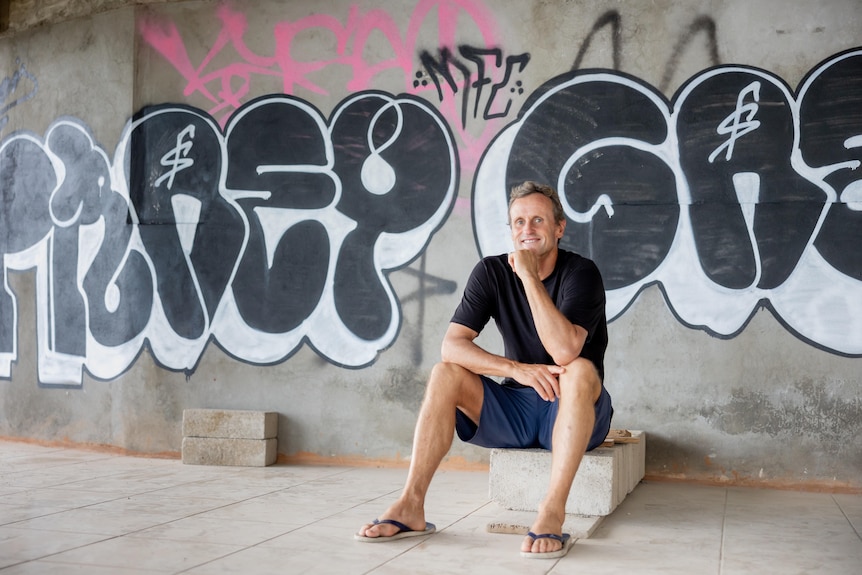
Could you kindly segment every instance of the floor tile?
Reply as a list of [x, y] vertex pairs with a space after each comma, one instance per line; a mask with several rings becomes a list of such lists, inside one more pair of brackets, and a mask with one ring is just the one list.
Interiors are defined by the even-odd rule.
[[13, 494], [0, 496], [0, 505], [9, 505], [43, 507], [58, 509], [72, 509], [78, 507], [83, 507], [116, 499], [118, 495], [108, 495], [95, 492], [66, 488], [60, 487], [35, 488], [22, 490]]
[[119, 536], [155, 526], [174, 520], [173, 517], [139, 511], [132, 513], [120, 511], [98, 511], [88, 508], [81, 508], [56, 513], [13, 523], [8, 526], [24, 529], [88, 533], [110, 536]]
[[19, 522], [34, 519], [59, 513], [65, 510], [64, 508], [39, 505], [15, 504], [6, 504], [0, 504], [0, 526], [6, 526], [18, 524]]
[[577, 541], [573, 549], [550, 572], [556, 574], [592, 573], [596, 575], [624, 573], [653, 574], [686, 574], [717, 573], [721, 554], [722, 524], [726, 497], [722, 489], [676, 484], [642, 483], [627, 497], [611, 515], [605, 518], [590, 538]]
[[722, 574], [751, 574], [768, 572], [792, 557], [792, 564], [786, 567], [785, 575], [812, 573], [843, 575], [862, 571], [862, 541], [852, 529], [844, 513], [830, 494], [746, 489], [729, 489], [722, 550]]
[[151, 540], [128, 537], [117, 537], [56, 554], [45, 560], [56, 564], [59, 572], [66, 564], [87, 565], [121, 568], [129, 566], [139, 569], [174, 572], [194, 567], [244, 549], [239, 545], [230, 545], [177, 540]]
[[[304, 508], [299, 508], [295, 506], [261, 501], [257, 498], [225, 506], [199, 514], [203, 517], [232, 521], [238, 520], [247, 521], [264, 521], [275, 524], [295, 527], [299, 527], [320, 518], [319, 508], [312, 502], [308, 502]], [[327, 510], [324, 515], [330, 514]]]
[[82, 533], [74, 533], [55, 531], [20, 529], [7, 527], [0, 527], [0, 568], [36, 559], [92, 543], [106, 538], [107, 536]]
[[127, 536], [144, 539], [162, 539], [231, 545], [250, 546], [257, 545], [282, 535], [296, 528], [288, 525], [266, 521], [252, 521], [236, 520], [226, 521], [220, 518], [209, 517], [202, 515], [196, 515], [138, 531]]
[[172, 571], [159, 571], [142, 569], [126, 566], [121, 568], [113, 566], [80, 565], [66, 564], [61, 565], [45, 560], [40, 560], [19, 564], [2, 570], [3, 575], [163, 575]]
[[833, 498], [859, 537], [862, 538], [862, 497], [853, 495], [841, 494], [837, 494], [833, 496]]
[[247, 575], [251, 573], [258, 575], [310, 574], [319, 575], [359, 575], [370, 572], [387, 558], [385, 553], [382, 557], [357, 557], [350, 552], [352, 542], [345, 543], [326, 539], [316, 539], [311, 543], [313, 546], [297, 552], [290, 552], [280, 547], [251, 547], [236, 553], [188, 570], [186, 575]]

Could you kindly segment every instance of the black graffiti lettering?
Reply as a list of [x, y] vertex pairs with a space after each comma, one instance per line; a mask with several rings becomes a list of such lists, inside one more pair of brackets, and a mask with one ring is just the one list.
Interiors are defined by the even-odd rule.
[[594, 24], [590, 32], [583, 41], [570, 70], [575, 70], [579, 69], [595, 35], [603, 28], [609, 26], [611, 29], [611, 35], [613, 59], [613, 70], [621, 70], [622, 36], [622, 18], [618, 11], [614, 10], [609, 10], [599, 17]]
[[[387, 276], [418, 258], [451, 211], [458, 186], [458, 160], [451, 132], [437, 111], [420, 98], [364, 91], [339, 103], [328, 121], [308, 102], [276, 94], [247, 103], [222, 129], [200, 109], [168, 105], [145, 108], [129, 124], [111, 160], [77, 120], [56, 121], [44, 138], [19, 132], [0, 143], [0, 252], [4, 282], [0, 294], [0, 377], [9, 377], [17, 354], [17, 308], [7, 277], [10, 270], [36, 270], [40, 382], [47, 384], [81, 383], [83, 368], [98, 378], [116, 378], [148, 344], [157, 363], [171, 369], [193, 370], [210, 339], [239, 360], [264, 364], [282, 361], [306, 343], [334, 365], [365, 366], [395, 340], [401, 320], [399, 302]], [[605, 274], [610, 318], [619, 316], [645, 286], [658, 282], [680, 321], [728, 338], [739, 332], [757, 309], [768, 308], [804, 340], [839, 354], [862, 356], [858, 327], [862, 313], [862, 257], [857, 249], [862, 209], [862, 88], [862, 49], [833, 56], [810, 73], [796, 96], [776, 77], [757, 69], [726, 66], [709, 70], [683, 84], [671, 105], [657, 90], [629, 76], [605, 72], [573, 72], [551, 80], [530, 95], [518, 119], [499, 134], [478, 165], [473, 192], [473, 222], [481, 252], [504, 252], [507, 188], [528, 178], [554, 183], [561, 192], [568, 223], [561, 245], [592, 256]], [[490, 82], [492, 65], [520, 72], [519, 61], [492, 48], [461, 55], [482, 73], [466, 80], [476, 97], [493, 101], [507, 81]], [[450, 289], [441, 282], [402, 301]], [[439, 79], [453, 65], [450, 53], [439, 62]], [[439, 87], [460, 88], [451, 75]]]
[[[718, 51], [717, 27], [714, 20], [708, 16], [700, 16], [695, 18], [685, 31], [679, 37], [666, 64], [662, 79], [658, 86], [659, 92], [666, 92], [679, 66], [679, 62], [697, 36], [702, 34], [706, 36], [707, 49], [709, 61], [712, 66], [718, 66], [721, 62]], [[604, 28], [610, 27], [610, 46], [612, 54], [612, 70], [622, 70], [622, 45], [623, 37], [622, 30], [623, 24], [621, 14], [616, 10], [609, 10], [596, 19], [589, 33], [582, 42], [570, 70], [574, 71], [580, 69], [596, 35]]]
[[[862, 357], [859, 327], [862, 316], [862, 255], [850, 246], [858, 245], [862, 207], [862, 186], [858, 172], [862, 162], [862, 50], [855, 49], [831, 58], [811, 72], [796, 96], [783, 82], [766, 72], [752, 68], [725, 66], [705, 71], [683, 84], [670, 106], [657, 91], [636, 79], [604, 72], [574, 72], [551, 80], [529, 97], [517, 120], [505, 129], [486, 152], [474, 182], [474, 227], [482, 254], [499, 253], [505, 246], [506, 189], [526, 178], [549, 182], [560, 189], [568, 224], [560, 245], [593, 256], [607, 280], [609, 317], [617, 318], [647, 285], [660, 284], [674, 313], [685, 323], [722, 337], [734, 337], [759, 309], [768, 309], [802, 339], [836, 353]], [[695, 28], [714, 31], [705, 19]]]
[[16, 306], [7, 279], [9, 255], [27, 250], [44, 241], [53, 225], [47, 217], [51, 191], [56, 187], [56, 176], [49, 158], [37, 141], [26, 137], [15, 137], [6, 141], [0, 149], [0, 196], [2, 203], [0, 214], [0, 248], [4, 257], [2, 261], [3, 288], [0, 292], [0, 353], [12, 355], [15, 351], [15, 334], [17, 330]]
[[701, 264], [709, 277], [718, 284], [733, 289], [743, 289], [753, 286], [768, 289], [779, 286], [789, 277], [807, 244], [820, 216], [825, 198], [821, 190], [798, 174], [791, 165], [793, 119], [786, 93], [766, 76], [747, 71], [726, 71], [705, 78], [693, 84], [680, 108], [678, 126], [681, 164], [690, 188], [692, 229]]
[[817, 250], [829, 264], [842, 273], [862, 281], [862, 250], [858, 249], [862, 235], [862, 135], [862, 55], [853, 51], [845, 55], [839, 55], [834, 63], [814, 76], [806, 87], [800, 107], [800, 150], [806, 162], [813, 167], [830, 170], [825, 179], [834, 195], [815, 242]]
[[236, 112], [229, 125], [226, 144], [228, 152], [227, 187], [232, 190], [259, 192], [258, 197], [267, 199], [266, 205], [272, 207], [307, 209], [323, 208], [331, 203], [335, 195], [335, 186], [326, 170], [333, 160], [328, 156], [325, 126], [313, 108], [303, 101], [287, 97], [263, 97], [251, 102]]
[[418, 287], [416, 291], [401, 298], [402, 303], [415, 301], [422, 303], [427, 295], [446, 295], [455, 293], [457, 289], [457, 283], [451, 280], [428, 274], [425, 270], [425, 254], [420, 260], [420, 269], [405, 268], [403, 271], [409, 275], [416, 277], [419, 283]]
[[554, 182], [574, 214], [582, 214], [582, 221], [571, 221], [560, 246], [589, 254], [601, 268], [609, 289], [626, 285], [646, 276], [661, 262], [673, 241], [675, 225], [679, 215], [674, 178], [671, 170], [656, 156], [620, 144], [603, 147], [580, 156], [576, 151], [597, 140], [626, 138], [655, 144], [663, 141], [667, 135], [666, 121], [656, 106], [641, 93], [621, 83], [595, 82], [572, 85], [555, 91], [556, 80], [539, 92], [545, 96], [544, 103], [525, 119], [514, 141], [511, 156], [506, 168], [506, 185], [498, 191], [504, 201], [506, 191], [518, 182], [529, 179]]
[[566, 199], [575, 213], [591, 216], [587, 222], [573, 220], [560, 244], [564, 249], [589, 254], [601, 266], [604, 282], [607, 289], [629, 285], [651, 275], [666, 258], [672, 244], [680, 215], [679, 207], [676, 203], [676, 186], [673, 172], [667, 164], [655, 155], [629, 146], [607, 146], [579, 158], [566, 176], [564, 190]]
[[392, 320], [392, 312], [387, 290], [375, 273], [373, 262], [374, 254], [372, 249], [375, 233], [369, 230], [355, 230], [348, 235], [339, 255], [333, 285], [336, 296], [336, 306], [339, 315], [352, 332], [362, 339], [371, 340], [381, 337]]
[[[449, 90], [454, 94], [458, 92], [458, 82], [452, 74], [450, 70], [450, 63], [458, 69], [462, 74], [464, 78], [468, 78], [470, 73], [468, 69], [454, 58], [449, 48], [444, 47], [439, 50], [439, 59], [434, 57], [431, 53], [424, 51], [420, 53], [419, 58], [424, 68], [424, 72], [431, 79], [435, 86], [440, 101], [444, 100], [444, 93], [441, 84], [441, 79], [445, 82]], [[418, 82], [414, 82], [414, 86], [418, 86]]]
[[[381, 234], [401, 234], [420, 226], [434, 215], [445, 201], [452, 181], [456, 176], [449, 152], [448, 136], [441, 124], [429, 123], [427, 113], [419, 101], [405, 97], [397, 100], [369, 96], [354, 99], [347, 105], [333, 128], [332, 137], [335, 148], [335, 170], [344, 186], [344, 193], [338, 206], [339, 211], [356, 221], [358, 227], [346, 239], [339, 257], [334, 287], [339, 315], [356, 335], [369, 340], [381, 337], [391, 322], [391, 301], [375, 272], [373, 248]], [[376, 174], [389, 174], [386, 182], [370, 177], [370, 165]]]
[[435, 85], [440, 101], [444, 99], [441, 83], [438, 76], [444, 80], [453, 94], [458, 93], [458, 83], [450, 71], [450, 64], [459, 71], [463, 79], [463, 89], [461, 97], [461, 120], [462, 126], [466, 126], [469, 100], [471, 71], [467, 66], [454, 57], [449, 49], [444, 47], [439, 50], [440, 58], [436, 59], [428, 52], [420, 53], [420, 59], [426, 72], [431, 78]]
[[[486, 76], [485, 57], [492, 57], [494, 60], [494, 68], [500, 68], [502, 61], [502, 50], [498, 49], [482, 49], [464, 45], [459, 47], [459, 53], [466, 59], [471, 61], [475, 64], [477, 72], [475, 81], [470, 84], [476, 91], [473, 115], [474, 118], [478, 117], [479, 102], [481, 98], [483, 86], [492, 83], [492, 79]], [[511, 71], [507, 69], [507, 72]]]
[[64, 165], [74, 167], [63, 171], [64, 177], [52, 195], [49, 205], [50, 215], [55, 224], [51, 253], [52, 267], [51, 280], [52, 288], [51, 297], [54, 302], [54, 331], [50, 336], [55, 351], [84, 357], [86, 353], [85, 303], [77, 284], [78, 253], [80, 226], [94, 224], [101, 216], [101, 199], [103, 194], [107, 195], [110, 176], [105, 158], [95, 146], [89, 136], [74, 125], [62, 123], [51, 130], [45, 145]]
[[230, 127], [227, 142], [228, 156], [227, 187], [248, 194], [239, 202], [251, 226], [251, 233], [232, 288], [240, 312], [249, 325], [269, 333], [283, 333], [293, 330], [307, 318], [320, 299], [327, 275], [330, 253], [329, 240], [325, 227], [310, 219], [314, 210], [329, 207], [336, 197], [336, 183], [331, 174], [332, 155], [327, 150], [325, 128], [302, 102], [286, 98], [257, 100], [240, 109]]
[[713, 19], [708, 16], [700, 16], [694, 20], [687, 30], [678, 40], [666, 65], [664, 74], [658, 87], [661, 92], [665, 92], [668, 88], [672, 79], [678, 68], [680, 59], [697, 35], [702, 33], [706, 35], [708, 51], [711, 65], [716, 66], [721, 62], [718, 51], [717, 27]]
[[424, 331], [427, 298], [433, 295], [446, 295], [455, 293], [457, 286], [456, 282], [428, 274], [426, 270], [426, 261], [427, 257], [425, 253], [419, 258], [419, 270], [408, 267], [402, 271], [418, 279], [417, 290], [401, 297], [401, 302], [405, 304], [414, 300], [417, 304], [417, 313], [414, 321], [415, 329], [411, 355], [415, 364], [420, 365], [423, 360], [423, 347], [422, 343]]
[[277, 225], [275, 230], [268, 222], [250, 221], [250, 240], [232, 286], [242, 318], [251, 326], [264, 332], [276, 334], [288, 332], [298, 327], [310, 314], [320, 299], [324, 288], [330, 254], [329, 238], [325, 227], [315, 220], [301, 220], [282, 230]]
[[[166, 318], [174, 332], [183, 338], [195, 339], [204, 335], [217, 303], [223, 293], [232, 262], [223, 257], [238, 254], [236, 233], [230, 226], [229, 212], [218, 194], [216, 174], [220, 172], [220, 146], [217, 135], [203, 116], [178, 108], [149, 108], [142, 111], [144, 119], [132, 129], [129, 162], [129, 180], [130, 197], [138, 219], [140, 236], [148, 254], [153, 256], [157, 290]], [[206, 274], [197, 273], [197, 269], [208, 270]]]
[[[156, 362], [169, 369], [193, 370], [211, 338], [240, 360], [265, 363], [284, 360], [306, 342], [334, 364], [349, 366], [367, 365], [395, 339], [400, 323], [400, 306], [385, 275], [417, 258], [454, 205], [459, 165], [451, 131], [436, 111], [420, 99], [368, 91], [340, 104], [329, 125], [306, 101], [283, 96], [267, 96], [246, 104], [222, 130], [209, 115], [188, 106], [164, 105], [143, 108], [129, 124], [111, 161], [76, 120], [60, 120], [48, 132], [44, 141], [29, 135], [9, 136], [0, 147], [0, 216], [3, 271], [38, 268], [38, 315], [46, 318], [39, 330], [39, 373], [42, 384], [80, 384], [84, 367], [96, 378], [116, 378], [148, 344]], [[16, 301], [5, 280], [0, 295], [0, 377], [9, 377], [16, 354]]]
[[[437, 58], [427, 52], [423, 52], [418, 56], [424, 68], [424, 73], [420, 72], [414, 82], [414, 87], [418, 86], [425, 74], [431, 78], [436, 88], [439, 100], [443, 102], [445, 95], [443, 89], [444, 84], [452, 94], [457, 94], [461, 85], [461, 126], [465, 127], [470, 116], [469, 107], [471, 96], [471, 88], [475, 88], [472, 117], [478, 119], [485, 86], [491, 86], [483, 108], [482, 118], [488, 120], [508, 115], [512, 102], [512, 97], [506, 99], [505, 104], [500, 104], [499, 97], [501, 91], [508, 87], [512, 94], [523, 94], [523, 88], [520, 80], [513, 80], [514, 72], [521, 73], [531, 59], [529, 53], [507, 56], [504, 62], [502, 49], [496, 48], [480, 48], [462, 44], [457, 50], [463, 58], [472, 63], [476, 70], [475, 80], [470, 66], [454, 56], [449, 48], [441, 48]], [[503, 68], [502, 78], [495, 82], [490, 70], [498, 70]], [[449, 68], [455, 68], [462, 79], [460, 84]], [[496, 103], [503, 107], [502, 111], [492, 112]]]
[[[530, 59], [529, 53], [515, 56], [508, 56], [505, 61], [505, 73], [499, 82], [493, 83], [483, 111], [482, 117], [486, 120], [508, 116], [512, 103], [512, 98], [507, 99], [501, 112], [490, 112], [496, 100], [500, 91], [509, 86], [515, 66], [518, 66], [517, 72], [519, 73], [523, 71]], [[477, 89], [473, 117], [478, 117], [478, 110], [481, 97], [481, 87], [486, 84], [492, 84], [492, 79], [485, 77], [484, 56], [493, 56], [496, 68], [501, 67], [502, 51], [498, 50], [480, 50], [467, 46], [461, 46], [460, 51], [464, 57], [476, 63], [477, 71], [477, 80], [471, 85]], [[511, 88], [512, 92], [524, 93], [518, 81], [516, 82], [517, 88]]]
[[150, 320], [154, 299], [153, 277], [143, 253], [129, 249], [134, 227], [128, 224], [129, 214], [129, 205], [123, 196], [111, 193], [102, 198], [102, 212], [104, 224], [97, 252], [83, 279], [83, 287], [87, 298], [89, 317], [89, 329], [95, 341], [105, 346], [116, 347], [131, 341], [142, 333]]

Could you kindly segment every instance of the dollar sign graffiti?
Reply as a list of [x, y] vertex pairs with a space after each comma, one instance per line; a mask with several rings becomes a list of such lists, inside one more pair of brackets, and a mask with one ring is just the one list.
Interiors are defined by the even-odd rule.
[[[708, 161], [712, 164], [722, 150], [726, 149], [725, 160], [729, 161], [732, 157], [735, 141], [759, 127], [761, 121], [753, 119], [759, 108], [757, 102], [759, 102], [760, 82], [756, 81], [750, 84], [738, 94], [736, 110], [724, 119], [717, 129], [717, 133], [721, 135], [730, 135], [729, 139], [710, 154]], [[750, 94], [753, 98], [754, 102], [744, 103], [745, 99]]]
[[160, 160], [160, 164], [171, 169], [156, 180], [155, 187], [159, 187], [162, 182], [167, 178], [167, 190], [171, 189], [175, 175], [186, 168], [193, 166], [194, 160], [187, 157], [193, 145], [192, 141], [185, 141], [185, 137], [188, 136], [190, 140], [194, 140], [195, 130], [195, 126], [192, 123], [177, 135], [176, 144], [175, 148], [167, 152]]

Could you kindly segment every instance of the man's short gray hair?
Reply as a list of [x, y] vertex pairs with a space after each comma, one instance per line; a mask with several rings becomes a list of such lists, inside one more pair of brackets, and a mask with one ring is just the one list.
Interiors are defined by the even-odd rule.
[[510, 192], [508, 207], [510, 211], [512, 205], [515, 200], [537, 193], [541, 194], [548, 198], [552, 201], [555, 223], [559, 223], [565, 220], [565, 214], [558, 193], [553, 187], [532, 181], [526, 181], [518, 185], [513, 186]]

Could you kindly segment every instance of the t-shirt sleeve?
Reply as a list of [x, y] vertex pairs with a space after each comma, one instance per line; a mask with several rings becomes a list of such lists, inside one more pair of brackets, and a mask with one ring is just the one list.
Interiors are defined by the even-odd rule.
[[460, 324], [472, 329], [478, 333], [482, 331], [494, 314], [496, 297], [492, 290], [488, 276], [489, 272], [484, 261], [480, 261], [475, 266], [468, 280], [463, 293], [462, 298], [451, 319], [452, 322]]
[[560, 310], [569, 321], [584, 328], [588, 333], [588, 340], [592, 337], [600, 323], [604, 321], [605, 305], [606, 298], [602, 280], [599, 269], [590, 261], [589, 265], [580, 266], [567, 275], [560, 295], [560, 299], [557, 303]]

